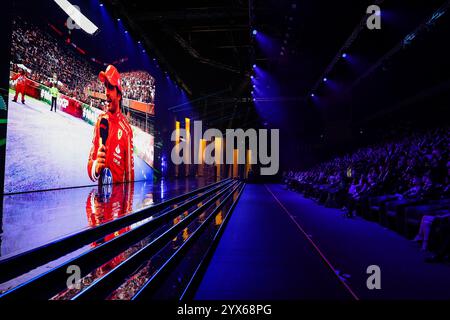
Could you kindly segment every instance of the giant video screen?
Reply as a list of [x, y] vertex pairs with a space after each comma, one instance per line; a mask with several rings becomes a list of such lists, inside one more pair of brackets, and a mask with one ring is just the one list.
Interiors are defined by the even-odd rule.
[[93, 185], [100, 183], [117, 183], [152, 179], [154, 154], [154, 127], [156, 82], [146, 64], [150, 60], [141, 43], [130, 34], [125, 23], [112, 17], [104, 6], [92, 1], [71, 1], [78, 9], [97, 29], [92, 35], [78, 25], [60, 5], [65, 1], [23, 1], [17, 0], [12, 30], [9, 91], [4, 190], [5, 194]]

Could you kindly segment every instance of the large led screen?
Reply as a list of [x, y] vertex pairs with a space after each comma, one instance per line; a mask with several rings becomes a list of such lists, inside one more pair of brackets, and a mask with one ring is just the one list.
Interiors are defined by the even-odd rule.
[[112, 17], [104, 6], [99, 6], [97, 1], [71, 1], [79, 13], [97, 29], [91, 34], [89, 28], [82, 24], [83, 20], [72, 19], [63, 7], [69, 1], [16, 1], [16, 11], [12, 29], [5, 177], [4, 194], [91, 185], [97, 184], [99, 180], [111, 183], [152, 179], [153, 170], [154, 146], [155, 82], [146, 65], [149, 59], [142, 44], [129, 33], [124, 22]]

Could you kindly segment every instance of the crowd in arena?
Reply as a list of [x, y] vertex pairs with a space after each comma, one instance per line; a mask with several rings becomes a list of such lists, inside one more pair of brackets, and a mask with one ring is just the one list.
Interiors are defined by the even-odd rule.
[[142, 71], [133, 71], [131, 72], [125, 72], [121, 74], [122, 78], [122, 85], [127, 98], [134, 100], [145, 102], [153, 102], [155, 94], [155, 82], [153, 77], [151, 77], [149, 73]]
[[401, 139], [360, 149], [353, 153], [319, 164], [309, 170], [285, 173], [284, 180], [288, 187], [305, 195], [328, 207], [342, 208], [344, 217], [353, 218], [355, 213], [369, 220], [376, 221], [408, 237], [415, 237], [414, 241], [420, 242], [422, 250], [429, 250], [436, 253], [429, 261], [441, 261], [450, 251], [450, 128], [442, 128], [407, 136]]
[[[13, 65], [12, 70], [17, 69], [17, 64], [22, 64], [32, 72], [27, 75], [32, 80], [47, 85], [54, 82], [58, 85], [61, 92], [87, 104], [91, 104], [91, 99], [88, 91], [105, 92], [102, 84], [97, 78], [100, 69], [84, 56], [70, 48], [48, 32], [19, 18], [13, 20], [11, 53]], [[124, 98], [153, 104], [155, 93], [155, 82], [153, 77], [144, 71], [121, 72]], [[97, 102], [93, 100], [93, 106], [98, 106]]]
[[[130, 99], [143, 102], [150, 103], [154, 102], [155, 92], [155, 81], [153, 77], [148, 73], [143, 71], [132, 71], [128, 72], [121, 72], [121, 82], [124, 93], [124, 98]], [[97, 79], [95, 79], [86, 86], [89, 90], [97, 92], [103, 92], [104, 88], [103, 84]]]
[[13, 62], [21, 63], [29, 69], [31, 69], [31, 79], [43, 84], [55, 83], [57, 79], [59, 83], [61, 91], [68, 95], [72, 96], [83, 102], [88, 102], [88, 97], [84, 91], [86, 84], [95, 79], [97, 72], [91, 65], [72, 50], [67, 49], [48, 33], [43, 31], [39, 28], [21, 19], [13, 19], [12, 43], [11, 50]]

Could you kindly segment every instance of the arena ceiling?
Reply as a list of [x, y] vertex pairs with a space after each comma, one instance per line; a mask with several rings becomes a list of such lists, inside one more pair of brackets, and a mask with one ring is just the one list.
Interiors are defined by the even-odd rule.
[[[216, 126], [249, 126], [258, 113], [250, 97], [251, 86], [249, 77], [254, 63], [276, 78], [281, 89], [267, 100], [278, 108], [284, 108], [289, 119], [317, 117], [304, 111], [310, 108], [317, 108], [323, 121], [359, 121], [380, 111], [378, 106], [393, 107], [417, 93], [417, 84], [430, 87], [434, 81], [426, 69], [420, 70], [413, 76], [405, 73], [418, 58], [426, 50], [422, 38], [431, 39], [434, 44], [440, 44], [440, 37], [448, 36], [448, 13], [420, 33], [410, 47], [399, 46], [409, 34], [421, 27], [440, 8], [444, 7], [449, 1], [438, 0], [416, 1], [401, 0], [391, 1], [362, 0], [358, 1], [274, 0], [196, 0], [174, 1], [110, 0], [109, 3], [117, 14], [126, 16], [132, 27], [145, 35], [152, 50], [176, 78], [186, 86], [192, 94], [197, 109]], [[382, 29], [373, 31], [361, 26], [367, 6], [377, 3], [382, 7], [383, 21]], [[270, 50], [258, 43], [252, 35], [254, 28], [271, 40]], [[338, 84], [335, 89], [321, 82], [325, 76]], [[348, 53], [353, 60], [336, 59], [343, 49]], [[396, 82], [397, 90], [392, 90], [392, 83], [384, 79], [380, 71]], [[322, 100], [317, 103], [311, 100], [311, 92]], [[444, 58], [442, 53], [438, 61], [431, 59], [429, 63], [440, 63]], [[448, 69], [448, 62], [441, 67]], [[269, 121], [260, 117], [261, 122]], [[425, 80], [422, 73], [429, 77]]]

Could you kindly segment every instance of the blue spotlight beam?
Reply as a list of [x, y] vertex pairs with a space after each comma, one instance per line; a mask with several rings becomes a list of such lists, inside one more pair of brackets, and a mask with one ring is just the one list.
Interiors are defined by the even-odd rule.
[[363, 74], [356, 80], [353, 83], [348, 90], [353, 90], [358, 84], [371, 74], [378, 68], [383, 65], [383, 63], [398, 52], [403, 49], [405, 45], [409, 44], [409, 42], [416, 38], [415, 35], [419, 34], [423, 30], [428, 29], [430, 26], [429, 22], [437, 18], [435, 17], [440, 17], [447, 12], [450, 8], [450, 0], [447, 0], [442, 6], [431, 15], [424, 20], [414, 31], [410, 33], [390, 50], [384, 55]]
[[254, 98], [254, 100], [252, 101], [259, 102], [294, 102], [305, 101], [305, 99], [304, 97], [294, 96], [279, 96], [277, 97], [266, 97]]
[[[320, 79], [316, 82], [311, 91], [316, 91], [322, 82], [322, 81], [332, 70], [336, 64], [342, 57], [342, 56], [350, 47], [356, 39], [362, 30], [366, 29], [366, 24], [369, 14], [366, 13], [361, 20], [344, 44], [339, 50], [334, 58], [319, 78]], [[372, 4], [380, 6], [385, 0], [377, 0]]]

